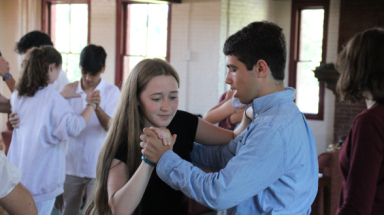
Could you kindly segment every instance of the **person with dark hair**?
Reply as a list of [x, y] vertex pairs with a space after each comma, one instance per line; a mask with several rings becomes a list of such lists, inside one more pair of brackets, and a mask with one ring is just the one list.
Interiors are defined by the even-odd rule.
[[[51, 40], [50, 36], [43, 32], [39, 31], [31, 31], [22, 37], [19, 42], [16, 43], [16, 46], [15, 51], [20, 55], [24, 54], [30, 49], [34, 47], [49, 46], [53, 46], [53, 42]], [[56, 81], [52, 83], [48, 84], [52, 87], [57, 91], [59, 91], [64, 88], [65, 85], [69, 83], [69, 81], [66, 75], [65, 71], [61, 70], [59, 75]], [[9, 73], [3, 74], [0, 73], [1, 76], [6, 80], [10, 79], [11, 82], [13, 79]], [[12, 92], [14, 91], [10, 88]]]
[[340, 73], [340, 77], [337, 84], [337, 90], [340, 94], [341, 100], [351, 102], [357, 102], [364, 99], [368, 109], [357, 115], [351, 126], [349, 133], [342, 146], [339, 157], [341, 170], [343, 178], [338, 211], [337, 215], [348, 215], [367, 214], [378, 215], [384, 214], [384, 66], [383, 62], [384, 56], [384, 28], [373, 28], [360, 33], [349, 40], [347, 44], [339, 54], [336, 63], [336, 68]]
[[87, 187], [87, 200], [92, 199], [93, 193], [91, 193], [96, 176], [96, 169], [97, 159], [102, 145], [108, 133], [110, 119], [113, 114], [118, 102], [120, 94], [118, 87], [108, 83], [101, 78], [101, 74], [104, 73], [106, 67], [105, 63], [107, 55], [103, 47], [90, 44], [83, 49], [80, 56], [80, 65], [82, 76], [73, 93], [80, 95], [81, 97], [67, 99], [75, 114], [80, 114], [87, 103], [87, 97], [91, 97], [96, 101], [95, 114], [92, 115], [84, 130], [77, 136], [69, 138], [66, 149], [66, 176], [64, 184], [64, 193], [57, 198], [55, 205], [59, 210], [61, 214], [68, 215], [79, 214], [84, 188]]
[[191, 156], [192, 162], [198, 166], [213, 171], [213, 173], [206, 173], [177, 155], [168, 147], [163, 146], [158, 136], [170, 135], [166, 130], [154, 130], [145, 128], [141, 139], [142, 153], [150, 162], [155, 164], [157, 175], [166, 183], [176, 190], [180, 190], [189, 197], [202, 204], [217, 210], [227, 210], [225, 214], [289, 214], [306, 215], [310, 213], [312, 204], [317, 193], [318, 181], [318, 167], [316, 147], [313, 134], [304, 116], [294, 102], [296, 91], [292, 88], [285, 88], [283, 83], [286, 58], [286, 44], [282, 29], [273, 23], [264, 21], [251, 23], [228, 38], [225, 43], [224, 48], [228, 70], [226, 78], [226, 83], [231, 85], [231, 90], [237, 90], [237, 96], [242, 104], [252, 103], [253, 111], [252, 121], [246, 130], [226, 145], [220, 146], [207, 146], [195, 143]]
[[60, 195], [63, 191], [63, 187], [65, 176], [65, 142], [72, 136], [77, 136], [83, 130], [90, 119], [96, 107], [97, 99], [90, 98], [88, 103], [82, 107], [83, 111], [78, 115], [76, 115], [65, 99], [55, 90], [47, 86], [55, 81], [60, 73], [62, 61], [61, 55], [57, 50], [50, 46], [44, 46], [40, 48], [33, 48], [27, 52], [25, 59], [22, 66], [22, 74], [14, 92], [11, 97], [11, 104], [13, 111], [17, 112], [21, 119], [19, 124], [19, 128], [14, 130], [8, 154], [9, 161], [22, 171], [21, 181], [31, 193], [36, 204], [39, 214], [45, 215], [51, 213], [56, 196]]

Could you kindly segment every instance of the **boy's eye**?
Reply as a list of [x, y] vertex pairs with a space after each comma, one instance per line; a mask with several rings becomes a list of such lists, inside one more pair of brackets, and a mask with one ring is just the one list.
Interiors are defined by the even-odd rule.
[[175, 96], [171, 96], [170, 99], [173, 100], [177, 99], [179, 97]]

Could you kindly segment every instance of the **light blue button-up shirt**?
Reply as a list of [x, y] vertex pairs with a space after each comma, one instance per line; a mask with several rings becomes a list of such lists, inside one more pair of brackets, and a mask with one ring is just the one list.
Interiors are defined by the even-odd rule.
[[173, 188], [181, 191], [202, 204], [217, 210], [227, 210], [227, 214], [262, 214], [275, 215], [280, 214], [299, 215], [310, 214], [312, 203], [316, 195], [318, 187], [318, 167], [316, 147], [313, 134], [304, 116], [293, 101], [295, 97], [295, 89], [287, 88], [283, 91], [273, 93], [253, 100], [253, 108], [254, 114], [253, 121], [244, 132], [227, 145], [221, 146], [204, 146], [200, 144], [195, 144], [191, 156], [193, 162], [197, 165], [218, 172], [206, 173], [181, 158], [172, 151], [167, 151], [160, 159], [157, 166], [157, 173], [161, 179]]

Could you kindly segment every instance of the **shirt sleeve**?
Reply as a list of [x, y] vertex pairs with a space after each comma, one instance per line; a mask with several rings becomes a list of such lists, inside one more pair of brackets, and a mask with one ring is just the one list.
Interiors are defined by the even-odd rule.
[[382, 167], [384, 151], [384, 132], [383, 134], [384, 126], [378, 120], [371, 117], [363, 116], [359, 116], [355, 121], [351, 129], [351, 132], [349, 138], [351, 138], [350, 165], [349, 172], [344, 185], [344, 198], [338, 214], [341, 215], [367, 214], [371, 214], [375, 196], [377, 189], [376, 185], [377, 185], [379, 174]]
[[69, 136], [75, 136], [79, 135], [86, 125], [85, 119], [80, 115], [76, 115], [73, 110], [68, 103], [62, 96], [58, 94], [55, 98], [55, 102], [51, 112], [51, 116], [53, 129], [52, 136], [59, 141], [54, 141], [53, 139], [47, 142], [53, 143], [64, 141], [68, 140]]
[[0, 188], [0, 199], [8, 195], [20, 181], [21, 177], [21, 171], [14, 166], [6, 157], [4, 153], [0, 151], [0, 183], [1, 181]]
[[112, 117], [115, 110], [117, 106], [119, 101], [120, 93], [119, 89], [115, 86], [112, 86], [108, 94], [108, 98], [100, 98], [103, 99], [107, 99], [107, 103], [106, 107], [104, 111], [109, 117]]
[[236, 153], [237, 143], [243, 139], [244, 133], [238, 136], [227, 145], [215, 146], [211, 146], [203, 145], [198, 143], [194, 143], [193, 149], [191, 153], [191, 157], [193, 164], [202, 168], [207, 169], [211, 171], [218, 171], [226, 166], [228, 162]]
[[259, 128], [252, 133], [237, 144], [243, 144], [234, 157], [230, 159], [225, 168], [216, 173], [206, 173], [188, 162], [183, 160], [177, 155], [171, 151], [167, 151], [160, 159], [157, 166], [157, 173], [160, 178], [174, 189], [180, 190], [186, 195], [204, 205], [212, 208], [216, 210], [222, 210], [233, 207], [246, 200], [256, 195], [281, 177], [285, 171], [284, 159], [285, 155], [285, 149], [281, 132], [275, 131], [267, 131], [271, 128]]

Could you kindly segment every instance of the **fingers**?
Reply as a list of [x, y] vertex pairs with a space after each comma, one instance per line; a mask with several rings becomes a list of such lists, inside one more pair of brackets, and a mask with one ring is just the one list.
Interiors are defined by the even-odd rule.
[[157, 136], [156, 132], [151, 130], [152, 129], [146, 128], [143, 129], [144, 134], [148, 136], [149, 137], [157, 138]]
[[149, 129], [155, 132], [156, 132], [158, 138], [163, 140], [162, 141], [164, 146], [169, 145], [171, 145], [172, 141], [172, 136], [169, 130], [168, 129], [164, 129], [162, 130], [158, 128], [154, 127], [150, 127]]
[[244, 104], [239, 107], [236, 109], [243, 109], [248, 105]]
[[17, 128], [19, 127], [18, 123], [19, 125], [19, 117], [16, 117], [17, 113], [15, 112], [16, 113], [11, 113], [9, 117], [9, 121], [13, 128]]

